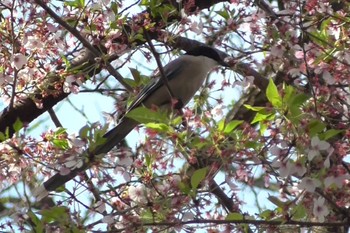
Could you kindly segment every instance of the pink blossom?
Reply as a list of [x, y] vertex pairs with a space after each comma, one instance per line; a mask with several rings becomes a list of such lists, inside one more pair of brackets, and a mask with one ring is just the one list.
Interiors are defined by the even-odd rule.
[[4, 84], [10, 83], [12, 80], [12, 78], [10, 76], [6, 75], [4, 75], [0, 73], [0, 86]]
[[331, 85], [335, 83], [335, 79], [334, 78], [328, 71], [324, 71], [322, 75], [322, 77], [325, 81], [326, 83]]
[[314, 202], [313, 213], [314, 215], [320, 222], [324, 222], [325, 218], [329, 213], [329, 209], [328, 208], [325, 204], [325, 199], [321, 197], [320, 197]]
[[321, 183], [319, 180], [308, 177], [304, 177], [300, 183], [298, 184], [298, 188], [300, 189], [304, 189], [308, 192], [314, 192], [317, 187], [320, 187]]
[[65, 159], [64, 167], [65, 165], [65, 167], [70, 169], [73, 170], [73, 169], [82, 167], [83, 164], [83, 160], [75, 155], [73, 155]]
[[254, 77], [252, 76], [247, 76], [242, 80], [244, 81], [240, 81], [238, 80], [233, 83], [234, 88], [237, 85], [243, 87], [244, 90], [246, 90], [250, 87], [254, 85]]
[[270, 147], [269, 150], [269, 151], [272, 155], [279, 156], [282, 154], [282, 149], [277, 146], [278, 145], [274, 145]]
[[237, 185], [233, 182], [232, 181], [232, 177], [231, 177], [227, 174], [226, 173], [225, 180], [225, 181], [229, 187], [230, 187], [231, 191], [239, 191], [239, 189]]
[[306, 172], [307, 170], [305, 166], [306, 165], [301, 164], [303, 163], [297, 162], [294, 165], [294, 174], [298, 175], [299, 177], [303, 176]]
[[184, 213], [182, 219], [182, 221], [186, 221], [193, 220], [195, 216], [194, 215], [192, 212], [188, 211]]
[[223, 109], [226, 107], [221, 104], [219, 104], [217, 105], [211, 110], [211, 114], [214, 116], [222, 116], [223, 114]]
[[317, 136], [314, 136], [311, 141], [311, 147], [308, 151], [308, 160], [311, 161], [312, 161], [313, 158], [320, 155], [320, 151], [325, 151], [329, 149], [330, 148], [330, 144], [329, 143], [325, 141], [321, 141]]
[[20, 53], [16, 53], [18, 54], [14, 54], [11, 59], [12, 60], [11, 64], [13, 68], [14, 67], [18, 69], [21, 69], [27, 62], [27, 57], [24, 55]]
[[273, 167], [278, 168], [280, 176], [283, 178], [285, 178], [289, 176], [290, 174], [290, 166], [288, 166], [288, 162], [280, 161], [277, 157], [271, 165]]
[[334, 184], [337, 188], [342, 188], [343, 185], [345, 181], [349, 179], [350, 177], [349, 175], [341, 175], [339, 176], [330, 176], [326, 177], [325, 181], [324, 179], [324, 184], [326, 188], [328, 188], [332, 185]]
[[42, 41], [37, 37], [33, 36], [29, 36], [27, 39], [27, 41], [25, 45], [26, 48], [29, 49], [40, 49], [44, 47], [44, 45]]
[[295, 53], [295, 57], [298, 59], [304, 59], [304, 51], [296, 51]]
[[128, 172], [125, 168], [120, 166], [116, 166], [115, 170], [114, 168], [114, 173], [118, 175], [121, 175], [125, 182], [130, 182], [131, 180], [131, 173]]
[[200, 35], [202, 33], [203, 29], [203, 24], [202, 22], [198, 23], [197, 22], [193, 22], [190, 26], [190, 30], [194, 32], [198, 35]]
[[110, 224], [115, 223], [115, 220], [113, 215], [107, 215], [102, 218], [102, 222], [105, 223]]
[[106, 204], [104, 202], [100, 201], [99, 201], [95, 203], [95, 208], [96, 212], [101, 213], [103, 213], [106, 209]]
[[131, 200], [139, 204], [146, 204], [147, 202], [146, 191], [146, 187], [142, 184], [135, 187], [136, 186], [130, 186], [128, 190], [129, 196]]
[[333, 153], [334, 152], [334, 148], [332, 147], [330, 147], [327, 149], [328, 155], [325, 160], [324, 162], [324, 166], [327, 168], [331, 167], [330, 166], [330, 157]]
[[[73, 75], [68, 75], [70, 76], [67, 76], [65, 81], [64, 84], [64, 91], [67, 93], [71, 92], [75, 94], [77, 94], [79, 91], [79, 85], [82, 85], [82, 83], [80, 79]], [[75, 84], [79, 84], [77, 85]]]
[[271, 47], [271, 51], [270, 51], [273, 56], [281, 58], [283, 55], [285, 51], [285, 48], [281, 45], [275, 45]]
[[118, 166], [127, 167], [133, 166], [132, 165], [134, 161], [132, 157], [133, 154], [132, 153], [129, 149], [130, 148], [120, 148], [114, 153], [117, 157], [116, 164], [117, 162]]

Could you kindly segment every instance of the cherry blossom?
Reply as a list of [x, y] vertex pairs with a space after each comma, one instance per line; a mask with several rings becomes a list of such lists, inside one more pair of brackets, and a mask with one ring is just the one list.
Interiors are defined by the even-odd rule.
[[139, 204], [146, 204], [148, 202], [146, 194], [146, 187], [144, 185], [140, 184], [141, 185], [134, 186], [130, 186], [128, 190], [129, 196], [132, 201]]
[[329, 215], [330, 212], [328, 208], [325, 204], [325, 199], [321, 197], [320, 197], [316, 200], [314, 200], [313, 213], [316, 218], [321, 222], [323, 222], [325, 221], [325, 217]]
[[11, 59], [12, 62], [11, 63], [12, 67], [14, 67], [18, 69], [21, 69], [27, 62], [27, 57], [24, 55], [20, 53], [16, 53], [18, 54], [14, 54]]
[[[71, 92], [75, 94], [77, 94], [79, 91], [79, 85], [83, 85], [82, 84], [82, 81], [81, 83], [80, 79], [73, 75], [70, 75], [66, 77], [64, 84], [64, 91], [67, 93]], [[75, 83], [79, 84], [78, 85], [74, 85], [76, 84]]]
[[342, 188], [346, 181], [350, 179], [350, 175], [346, 174], [347, 175], [340, 175], [336, 176], [332, 175], [333, 176], [327, 176], [324, 181], [324, 184], [326, 188], [328, 188], [332, 186], [333, 184], [338, 188]]
[[10, 82], [11, 82], [11, 77], [7, 75], [1, 74], [0, 75], [0, 86], [1, 86]]
[[315, 189], [321, 186], [321, 182], [317, 179], [314, 178], [304, 177], [301, 181], [298, 186], [298, 188], [303, 189], [304, 189], [308, 192], [315, 192]]
[[330, 148], [330, 144], [328, 142], [320, 140], [317, 136], [314, 136], [311, 140], [311, 146], [308, 152], [308, 157], [309, 161], [312, 161], [314, 157], [319, 156], [321, 151], [325, 151], [329, 149]]
[[[321, 222], [347, 227], [345, 208], [349, 206], [350, 174], [349, 87], [350, 67], [348, 5], [342, 1], [318, 0], [299, 1], [260, 1], [253, 5], [251, 1], [109, 1], [38, 1], [6, 0], [1, 2], [0, 86], [2, 108], [0, 120], [0, 196], [5, 200], [0, 211], [0, 229], [9, 232], [43, 228], [42, 221], [51, 220], [45, 227], [46, 232], [65, 232], [69, 229], [96, 232], [113, 229], [125, 232], [159, 232], [166, 231], [191, 232], [195, 229], [230, 232], [255, 231], [280, 232], [285, 224], [299, 229], [301, 224], [308, 232], [324, 227]], [[215, 70], [191, 103], [164, 120], [170, 130], [135, 129], [125, 140], [109, 151], [96, 156], [92, 153], [97, 146], [104, 145], [102, 132], [117, 126], [137, 94], [149, 83], [149, 77], [159, 61], [164, 65], [187, 52], [200, 42], [221, 51], [230, 67]], [[72, 125], [96, 121], [95, 116], [90, 115], [91, 105], [85, 99], [86, 94], [101, 99], [98, 114], [106, 116], [104, 121], [81, 128], [78, 137]], [[71, 119], [65, 105], [76, 106], [70, 94], [76, 94], [83, 108], [75, 108], [84, 118]], [[243, 122], [228, 133], [216, 130], [233, 121]], [[263, 195], [245, 195], [248, 190], [256, 193], [268, 191], [270, 198]], [[231, 217], [241, 219], [241, 224], [227, 223]], [[48, 130], [53, 125], [62, 125], [66, 130]], [[131, 75], [129, 66], [138, 71]], [[174, 95], [173, 104], [180, 101]], [[199, 180], [202, 185], [192, 187]], [[141, 115], [139, 121], [149, 116]], [[276, 108], [276, 102], [283, 104]]]
[[35, 50], [36, 49], [40, 49], [44, 47], [44, 45], [42, 41], [37, 37], [33, 36], [29, 36], [27, 39], [27, 41], [25, 45], [25, 46], [27, 49], [31, 49]]
[[95, 210], [100, 213], [103, 213], [106, 209], [106, 205], [103, 201], [99, 201], [95, 203]]

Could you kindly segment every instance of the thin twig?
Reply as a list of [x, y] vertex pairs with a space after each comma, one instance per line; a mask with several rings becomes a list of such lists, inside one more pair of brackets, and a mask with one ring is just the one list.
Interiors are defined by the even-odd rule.
[[[78, 30], [72, 27], [67, 23], [59, 16], [53, 11], [41, 0], [35, 0], [35, 2], [43, 8], [51, 17], [55, 19], [58, 24], [59, 24], [67, 30], [77, 38], [83, 45], [86, 48], [96, 57], [100, 57], [104, 55], [98, 50], [81, 35]], [[123, 86], [130, 92], [134, 91], [133, 90], [124, 80], [124, 79], [112, 66], [108, 61], [104, 61], [106, 66], [106, 68]]]
[[62, 125], [59, 120], [57, 116], [52, 108], [48, 109], [48, 112], [50, 116], [56, 127], [62, 127]]
[[171, 89], [163, 67], [161, 62], [160, 59], [158, 52], [156, 51], [154, 46], [146, 29], [144, 27], [144, 33], [147, 41], [150, 47], [150, 49], [154, 56], [157, 63], [157, 65], [159, 69], [160, 74], [160, 78], [163, 80], [164, 84], [166, 87], [170, 97], [172, 98], [170, 99], [174, 99], [175, 96]]

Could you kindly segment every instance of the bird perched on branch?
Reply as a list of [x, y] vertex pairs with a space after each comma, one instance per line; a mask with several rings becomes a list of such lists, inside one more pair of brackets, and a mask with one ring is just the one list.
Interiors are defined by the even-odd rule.
[[[138, 107], [143, 106], [148, 108], [155, 106], [170, 108], [175, 108], [179, 109], [186, 105], [203, 84], [204, 81], [211, 70], [215, 67], [221, 65], [226, 67], [230, 67], [223, 59], [218, 51], [213, 48], [206, 46], [198, 46], [189, 51], [185, 54], [170, 62], [164, 68], [162, 74], [142, 90], [130, 106], [127, 111], [128, 112]], [[57, 173], [36, 190], [37, 198], [40, 199], [46, 196], [48, 192], [53, 191], [75, 177], [79, 173], [89, 168], [93, 162], [94, 156], [109, 152], [112, 148], [120, 143], [129, 133], [133, 129], [140, 123], [124, 115], [117, 125], [103, 136], [105, 139], [103, 143], [95, 148], [85, 152], [90, 161], [84, 162], [81, 166], [71, 170], [69, 174], [65, 175]], [[179, 104], [173, 105], [174, 99]]]

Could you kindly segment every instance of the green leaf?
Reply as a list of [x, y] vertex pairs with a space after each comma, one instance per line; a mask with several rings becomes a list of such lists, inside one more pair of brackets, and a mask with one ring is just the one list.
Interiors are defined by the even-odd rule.
[[244, 216], [242, 214], [238, 213], [230, 213], [226, 216], [225, 220], [232, 221], [239, 220], [243, 220], [244, 218]]
[[292, 97], [293, 97], [295, 93], [295, 89], [291, 86], [287, 85], [283, 85], [284, 94], [283, 98], [283, 102], [289, 102]]
[[329, 130], [328, 130], [325, 132], [319, 135], [319, 138], [322, 140], [327, 140], [339, 134], [340, 133], [345, 132], [342, 130], [331, 129]]
[[322, 122], [318, 120], [314, 120], [310, 121], [310, 122], [307, 127], [309, 130], [311, 138], [312, 137], [319, 133], [320, 132], [321, 132], [325, 129], [326, 125]]
[[254, 118], [251, 123], [253, 124], [257, 122], [265, 121], [266, 120], [271, 118], [269, 117], [276, 115], [273, 113], [265, 113], [267, 114], [260, 113], [258, 112]]
[[56, 147], [63, 149], [68, 149], [69, 147], [68, 141], [65, 139], [53, 139], [52, 142]]
[[145, 127], [155, 130], [158, 132], [168, 132], [170, 128], [167, 124], [161, 123], [156, 123], [153, 122], [145, 124]]
[[189, 184], [182, 181], [178, 184], [179, 189], [185, 194], [189, 195], [191, 192], [191, 187], [188, 185]]
[[300, 204], [295, 206], [292, 208], [292, 216], [293, 220], [301, 220], [305, 218], [306, 216], [306, 211], [307, 213], [306, 208], [302, 205], [304, 204]]
[[3, 132], [0, 132], [0, 141], [5, 141], [8, 137], [7, 138]]
[[270, 79], [269, 82], [266, 92], [267, 99], [268, 99], [271, 104], [275, 107], [280, 108], [282, 107], [282, 99], [278, 92], [278, 90], [272, 79]]
[[230, 17], [230, 15], [227, 10], [222, 10], [218, 11], [215, 11], [215, 12], [226, 20], [228, 20]]
[[56, 189], [55, 188], [55, 192], [59, 193], [67, 191], [66, 190], [65, 185], [63, 185], [61, 186]]
[[222, 132], [224, 129], [225, 125], [225, 121], [224, 120], [220, 120], [222, 121], [219, 121], [218, 126], [218, 131]]
[[199, 169], [195, 171], [194, 172], [192, 176], [191, 177], [191, 184], [192, 188], [196, 190], [198, 186], [205, 178], [207, 174], [208, 170], [208, 168], [206, 167]]
[[41, 210], [40, 212], [43, 217], [42, 221], [45, 222], [49, 222], [47, 223], [54, 221], [64, 222], [67, 220], [68, 220], [67, 208], [66, 207], [58, 206], [54, 206], [56, 207], [52, 207], [49, 209]]
[[192, 138], [191, 142], [191, 146], [192, 146], [198, 149], [202, 149], [204, 147], [208, 145], [208, 142], [198, 137], [193, 137], [195, 138]]
[[275, 214], [273, 211], [269, 210], [265, 210], [259, 214], [260, 217], [265, 220], [269, 220], [276, 215]]
[[137, 108], [132, 110], [126, 114], [126, 117], [130, 118], [140, 123], [146, 124], [149, 123], [153, 122], [159, 123], [163, 123], [167, 124], [169, 121], [168, 117], [166, 113], [161, 111], [156, 111], [149, 109], [145, 107], [139, 107]]
[[284, 208], [285, 206], [290, 204], [290, 201], [282, 201], [277, 197], [270, 195], [269, 197], [268, 195], [268, 200], [272, 203], [281, 208]]
[[88, 138], [88, 134], [90, 130], [90, 127], [87, 125], [86, 125], [80, 129], [79, 132], [79, 136], [83, 139], [84, 139]]
[[136, 69], [129, 67], [129, 69], [136, 83], [140, 83], [141, 77], [141, 76], [140, 72]]
[[231, 133], [236, 127], [243, 123], [243, 120], [234, 120], [230, 122], [226, 125], [226, 126], [224, 130], [224, 133], [227, 134]]
[[18, 132], [21, 128], [22, 130], [23, 124], [19, 118], [18, 117], [13, 125], [13, 130], [14, 128], [15, 132]]
[[113, 2], [111, 4], [111, 8], [115, 15], [119, 14], [118, 13], [118, 8], [119, 8], [117, 3]]
[[27, 213], [27, 214], [29, 217], [32, 223], [34, 223], [35, 227], [35, 232], [41, 233], [44, 232], [44, 228], [43, 223], [30, 209]]
[[290, 107], [297, 106], [299, 107], [300, 106], [306, 102], [306, 101], [311, 97], [303, 93], [299, 93], [301, 94], [296, 94], [291, 97], [290, 100], [289, 105]]
[[62, 135], [62, 134], [66, 134], [66, 129], [62, 127], [60, 127], [56, 129], [54, 133], [54, 134], [56, 137]]
[[85, 4], [85, 1], [83, 0], [76, 0], [72, 1], [65, 1], [64, 3], [66, 6], [70, 6], [76, 8], [83, 8]]
[[145, 156], [145, 162], [148, 168], [149, 167], [151, 166], [151, 158], [147, 153]]
[[267, 124], [263, 122], [259, 122], [259, 129], [260, 135], [264, 135], [264, 133], [268, 127], [268, 124]]
[[299, 123], [299, 121], [294, 121], [297, 120], [302, 116], [302, 112], [300, 108], [310, 97], [302, 93], [300, 94], [295, 94], [292, 96], [290, 98], [287, 102], [289, 112], [291, 120], [295, 123]]
[[171, 124], [175, 126], [176, 126], [182, 123], [183, 122], [183, 118], [181, 116], [177, 116], [179, 117], [174, 117], [176, 118], [172, 119]]
[[250, 110], [258, 112], [265, 109], [265, 107], [255, 107], [250, 105], [244, 104], [245, 107]]
[[128, 85], [132, 87], [136, 87], [137, 86], [137, 82], [136, 84], [135, 80], [128, 78], [124, 78], [123, 81], [128, 84]]

